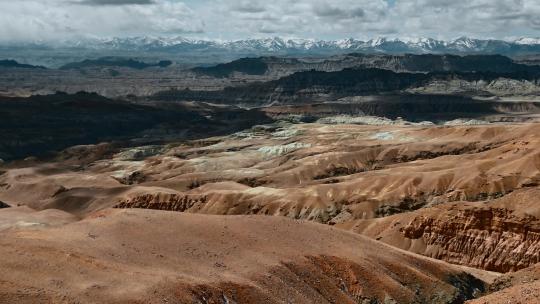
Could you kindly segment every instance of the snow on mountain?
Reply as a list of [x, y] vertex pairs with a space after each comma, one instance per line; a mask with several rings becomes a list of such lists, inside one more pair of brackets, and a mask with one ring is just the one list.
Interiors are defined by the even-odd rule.
[[[326, 40], [270, 38], [227, 41], [199, 40], [182, 37], [148, 37], [115, 38], [91, 38], [76, 40], [68, 40], [54, 46], [56, 47], [83, 48], [95, 50], [144, 51], [184, 52], [193, 51], [250, 53], [256, 54], [311, 53], [367, 52], [386, 53], [452, 53], [456, 54], [479, 53], [493, 53], [506, 54], [524, 52], [540, 52], [540, 38], [521, 38], [513, 41], [493, 40], [482, 40], [462, 37], [449, 41], [438, 40], [430, 38], [413, 38], [393, 39], [381, 37], [365, 41], [351, 38], [332, 41]], [[41, 45], [35, 42], [28, 45]], [[51, 46], [50, 42], [47, 46]]]
[[478, 47], [481, 42], [480, 40], [473, 39], [466, 37], [460, 37], [452, 42], [451, 45], [452, 45], [457, 48], [464, 51], [469, 50], [473, 50], [478, 49]]
[[515, 44], [522, 45], [540, 45], [540, 38], [529, 38], [523, 37], [514, 41]]

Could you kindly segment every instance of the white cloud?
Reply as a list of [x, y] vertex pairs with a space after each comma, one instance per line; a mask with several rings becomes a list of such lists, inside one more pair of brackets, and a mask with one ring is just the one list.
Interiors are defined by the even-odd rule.
[[77, 3], [85, 5], [98, 5], [96, 6], [103, 5], [144, 5], [155, 4], [154, 0], [81, 0], [77, 1], [72, 2], [76, 4], [78, 4]]
[[35, 0], [22, 0], [14, 1], [0, 0], [0, 40], [33, 41], [33, 40], [66, 39], [76, 36], [121, 36], [151, 34], [162, 34], [173, 33], [178, 34], [199, 33], [204, 30], [203, 20], [195, 17], [195, 13], [185, 3], [157, 0], [152, 4], [132, 4], [138, 1], [126, 1], [122, 4], [111, 5], [109, 1], [93, 1], [91, 5], [84, 5], [72, 1], [56, 0], [43, 1]]
[[289, 36], [334, 39], [349, 37], [366, 38], [383, 35], [400, 36], [429, 36], [437, 38], [450, 38], [462, 35], [501, 38], [508, 36], [540, 36], [540, 0], [397, 0], [392, 6], [385, 0], [274, 0], [270, 1], [256, 0], [50, 0], [0, 0], [0, 40], [21, 40], [62, 39], [80, 35], [103, 36], [120, 36], [174, 34], [227, 39], [267, 36]]

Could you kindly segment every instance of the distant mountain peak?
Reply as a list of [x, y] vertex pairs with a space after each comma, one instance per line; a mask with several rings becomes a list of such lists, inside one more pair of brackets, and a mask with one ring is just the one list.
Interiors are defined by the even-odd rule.
[[290, 54], [329, 54], [353, 52], [369, 53], [369, 52], [394, 54], [399, 53], [412, 53], [419, 54], [428, 53], [469, 54], [473, 53], [482, 54], [496, 54], [511, 55], [523, 53], [540, 53], [540, 38], [530, 38], [524, 37], [510, 41], [486, 39], [476, 39], [464, 36], [453, 40], [439, 40], [427, 37], [407, 38], [398, 38], [378, 37], [367, 41], [353, 38], [334, 40], [301, 39], [277, 37], [223, 41], [215, 40], [200, 40], [177, 36], [162, 37], [142, 36], [141, 37], [107, 38], [91, 38], [65, 41], [61, 43], [52, 44], [34, 42], [26, 46], [33, 47], [43, 45], [51, 47], [74, 48], [83, 48], [93, 50], [141, 51], [148, 52], [156, 51], [181, 53], [193, 51], [202, 52], [213, 52], [261, 55], [275, 54], [279, 55]]

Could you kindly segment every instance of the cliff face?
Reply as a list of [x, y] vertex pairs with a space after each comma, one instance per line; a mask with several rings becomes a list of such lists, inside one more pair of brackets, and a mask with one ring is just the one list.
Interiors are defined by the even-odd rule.
[[398, 91], [426, 83], [430, 76], [425, 74], [417, 73], [396, 73], [388, 70], [378, 69], [365, 69], [361, 70], [351, 69], [345, 69], [341, 71], [332, 72], [312, 71], [299, 72], [276, 80], [266, 82], [249, 84], [245, 86], [229, 87], [219, 91], [172, 90], [156, 93], [152, 98], [156, 100], [172, 101], [177, 100], [190, 100], [221, 103], [237, 104], [264, 105], [277, 101], [284, 103], [309, 102], [315, 100], [327, 101], [329, 99], [361, 95]]
[[540, 262], [540, 222], [534, 216], [517, 216], [507, 209], [491, 208], [472, 208], [455, 212], [451, 211], [436, 218], [421, 216], [415, 218], [401, 230], [405, 238], [416, 240], [421, 239], [426, 245], [425, 255], [450, 262], [500, 272], [515, 271], [535, 264]]
[[443, 71], [464, 72], [494, 72], [499, 73], [528, 72], [535, 73], [539, 68], [518, 63], [507, 57], [496, 55], [459, 56], [453, 55], [435, 55], [431, 54], [419, 55], [408, 54], [404, 55], [391, 55], [351, 53], [352, 54], [318, 58], [314, 57], [306, 58], [269, 57], [247, 58], [242, 58], [228, 63], [224, 63], [209, 67], [199, 67], [192, 69], [195, 73], [218, 78], [230, 77], [237, 73], [248, 75], [266, 75], [270, 78], [286, 76], [297, 72], [312, 71], [334, 72], [349, 68], [360, 68], [364, 69], [377, 68], [399, 72], [439, 72]]
[[115, 208], [136, 208], [157, 210], [161, 210], [183, 212], [197, 206], [204, 205], [206, 202], [206, 198], [204, 197], [194, 199], [189, 197], [175, 194], [144, 194], [130, 199], [124, 200], [115, 205]]
[[534, 70], [516, 70], [509, 72], [480, 71], [476, 72], [440, 71], [425, 73], [395, 72], [391, 70], [376, 68], [364, 68], [360, 67], [327, 72], [314, 70], [296, 72], [278, 79], [264, 82], [253, 82], [242, 86], [226, 87], [222, 90], [195, 90], [187, 89], [181, 90], [175, 89], [162, 91], [152, 95], [151, 99], [168, 101], [183, 100], [190, 100], [228, 104], [257, 106], [275, 104], [292, 104], [331, 101], [349, 97], [388, 93], [394, 93], [406, 91], [427, 94], [470, 94], [483, 96], [487, 93], [496, 96], [537, 94], [538, 90], [538, 80], [540, 76], [540, 71]]

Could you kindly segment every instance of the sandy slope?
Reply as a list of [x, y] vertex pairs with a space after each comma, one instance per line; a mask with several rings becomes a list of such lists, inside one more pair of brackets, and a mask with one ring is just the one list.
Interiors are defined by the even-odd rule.
[[475, 304], [504, 304], [508, 303], [517, 304], [536, 304], [540, 303], [540, 282], [536, 282], [532, 283], [527, 283], [518, 285], [489, 295], [475, 300], [469, 301], [466, 303]]
[[111, 303], [130, 302], [150, 303], [179, 302], [225, 303], [224, 299], [241, 303], [283, 303], [289, 301], [295, 303], [351, 303], [371, 299], [412, 303], [427, 301], [431, 303], [450, 303], [482, 288], [482, 283], [459, 268], [398, 250], [361, 236], [326, 226], [276, 217], [191, 215], [172, 212], [136, 210], [106, 210], [84, 220], [58, 228], [45, 228], [37, 230], [20, 229], [0, 232], [0, 273], [0, 302], [36, 303], [43, 302]]
[[149, 148], [121, 153], [114, 158], [94, 162], [80, 166], [65, 161], [13, 169], [0, 176], [0, 200], [12, 205], [23, 204], [38, 209], [56, 208], [80, 215], [124, 202], [124, 206], [145, 205], [146, 195], [155, 196], [158, 204], [165, 205], [170, 201], [186, 199], [186, 204], [177, 211], [217, 214], [259, 214], [280, 215], [311, 220], [325, 223], [385, 216], [449, 201], [479, 201], [500, 196], [520, 188], [536, 186], [540, 179], [540, 125], [427, 127], [330, 125], [307, 124], [287, 126], [268, 131], [253, 130], [231, 136], [198, 141], [156, 152]]
[[38, 229], [48, 227], [60, 226], [77, 221], [80, 219], [66, 212], [58, 210], [50, 209], [38, 212], [30, 208], [24, 206], [22, 207], [17, 207], [2, 209], [0, 209], [0, 231], [4, 230], [24, 228], [27, 229]]
[[517, 272], [503, 275], [496, 279], [494, 283], [490, 286], [489, 291], [491, 294], [466, 303], [483, 304], [489, 304], [493, 303], [497, 304], [502, 303], [514, 303], [519, 304], [540, 303], [540, 264], [539, 264]]
[[[166, 299], [189, 303], [196, 299], [203, 303], [244, 302], [343, 303], [373, 299], [401, 303], [445, 303], [471, 296], [483, 284], [464, 274], [463, 268], [406, 253], [402, 249], [457, 264], [504, 272], [524, 268], [540, 261], [540, 213], [537, 202], [540, 180], [540, 124], [429, 127], [423, 126], [369, 126], [308, 124], [294, 125], [283, 124], [258, 127], [232, 135], [189, 142], [180, 145], [129, 149], [110, 158], [90, 157], [100, 153], [100, 146], [76, 147], [77, 153], [65, 152], [55, 163], [24, 162], [0, 169], [0, 200], [14, 207], [0, 210], [0, 271], [9, 275], [2, 277], [1, 301], [54, 302], [153, 302]], [[489, 282], [493, 274], [477, 270], [474, 275]], [[75, 157], [79, 152], [89, 157], [80, 160]], [[300, 219], [328, 225], [292, 221]]]

